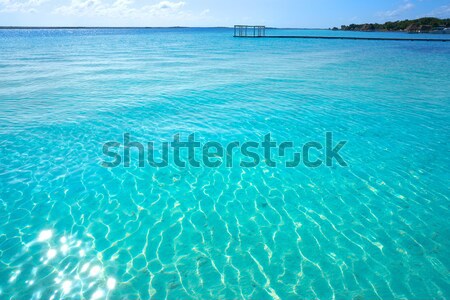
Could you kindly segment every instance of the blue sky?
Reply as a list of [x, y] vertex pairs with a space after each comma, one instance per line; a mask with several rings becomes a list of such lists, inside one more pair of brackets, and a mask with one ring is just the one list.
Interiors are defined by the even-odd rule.
[[425, 16], [450, 17], [450, 0], [378, 0], [374, 1], [360, 0], [227, 0], [87, 0], [0, 0], [0, 26], [157, 26], [229, 26], [240, 23], [251, 24], [260, 24], [279, 27], [324, 28], [352, 23], [381, 22], [392, 20], [417, 18]]

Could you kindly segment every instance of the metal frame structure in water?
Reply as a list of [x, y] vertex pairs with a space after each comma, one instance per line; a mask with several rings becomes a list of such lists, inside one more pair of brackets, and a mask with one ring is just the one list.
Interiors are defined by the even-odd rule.
[[265, 31], [266, 27], [265, 26], [251, 25], [235, 25], [234, 28], [234, 37], [265, 37]]

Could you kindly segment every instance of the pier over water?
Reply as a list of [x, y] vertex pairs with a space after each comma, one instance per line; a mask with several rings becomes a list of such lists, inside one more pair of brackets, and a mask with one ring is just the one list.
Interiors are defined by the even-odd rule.
[[266, 27], [258, 25], [234, 25], [234, 37], [243, 38], [266, 38], [289, 39], [317, 39], [350, 40], [363, 40], [386, 41], [411, 41], [434, 42], [450, 42], [450, 39], [430, 38], [399, 38], [377, 37], [359, 37], [337, 36], [320, 36], [298, 35], [266, 35]]

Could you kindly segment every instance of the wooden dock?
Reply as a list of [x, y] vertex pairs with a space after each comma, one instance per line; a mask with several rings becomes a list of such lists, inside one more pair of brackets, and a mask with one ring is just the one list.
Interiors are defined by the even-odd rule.
[[364, 37], [357, 37], [335, 36], [320, 36], [298, 35], [265, 35], [266, 27], [264, 26], [242, 25], [234, 25], [234, 37], [245, 38], [262, 38], [285, 39], [318, 39], [341, 40], [361, 40], [384, 41], [410, 41], [433, 42], [450, 42], [450, 38], [448, 39], [434, 38], [404, 38]]

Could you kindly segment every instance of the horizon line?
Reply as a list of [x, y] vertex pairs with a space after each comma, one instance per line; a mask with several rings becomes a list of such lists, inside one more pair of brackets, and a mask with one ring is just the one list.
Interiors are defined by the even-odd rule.
[[[190, 28], [194, 29], [198, 28], [209, 29], [220, 29], [218, 28], [227, 29], [233, 29], [235, 26], [0, 26], [0, 29], [185, 29]], [[266, 26], [266, 29], [282, 29], [291, 30], [289, 29], [298, 30], [327, 30], [330, 28], [322, 28], [292, 27], [274, 27]]]

